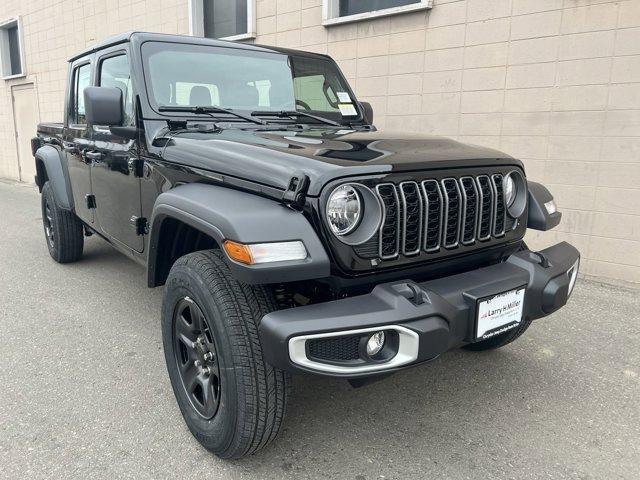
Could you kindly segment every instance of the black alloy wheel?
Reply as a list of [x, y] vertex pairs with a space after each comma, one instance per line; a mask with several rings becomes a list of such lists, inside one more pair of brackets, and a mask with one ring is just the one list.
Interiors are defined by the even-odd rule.
[[55, 239], [53, 225], [53, 216], [49, 202], [49, 198], [45, 197], [43, 199], [43, 220], [47, 242], [50, 249], [55, 249]]
[[178, 372], [184, 390], [191, 404], [198, 414], [205, 419], [210, 419], [214, 417], [218, 410], [222, 388], [218, 358], [216, 352], [215, 340], [213, 334], [201, 309], [190, 297], [184, 297], [176, 305], [173, 320], [173, 334], [175, 345], [174, 354]]

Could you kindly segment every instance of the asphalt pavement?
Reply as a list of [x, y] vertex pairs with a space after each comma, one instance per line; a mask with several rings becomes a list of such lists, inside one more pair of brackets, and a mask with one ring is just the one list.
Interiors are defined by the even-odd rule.
[[289, 411], [279, 439], [264, 451], [243, 460], [223, 461], [205, 451], [191, 436], [181, 418], [166, 373], [159, 326], [162, 288], [147, 289], [144, 270], [95, 236], [86, 240], [84, 258], [76, 264], [58, 265], [48, 255], [43, 234], [37, 189], [0, 182], [0, 479], [75, 478], [302, 479], [306, 478], [367, 479], [640, 479], [640, 292], [580, 281], [567, 307], [550, 317], [535, 322], [524, 337], [500, 350], [482, 353], [452, 351], [429, 363], [359, 389], [352, 389], [346, 382], [295, 376]]

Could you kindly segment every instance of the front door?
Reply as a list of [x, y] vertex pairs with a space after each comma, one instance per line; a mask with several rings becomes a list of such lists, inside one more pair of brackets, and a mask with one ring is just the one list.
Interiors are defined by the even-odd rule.
[[37, 103], [33, 84], [13, 86], [12, 91], [13, 110], [15, 126], [15, 135], [19, 166], [19, 180], [23, 182], [33, 183], [36, 174], [35, 167], [35, 163], [31, 150], [30, 139], [35, 136], [38, 117]]
[[[143, 236], [137, 231], [141, 214], [141, 182], [137, 166], [137, 141], [124, 139], [112, 134], [107, 127], [94, 126], [92, 132], [93, 145], [91, 175], [93, 193], [95, 197], [97, 221], [100, 231], [112, 240], [138, 252], [143, 251]], [[106, 51], [98, 60], [97, 65], [96, 85], [119, 88], [123, 94], [124, 126], [131, 126], [135, 125], [132, 85], [128, 60], [125, 50]]]

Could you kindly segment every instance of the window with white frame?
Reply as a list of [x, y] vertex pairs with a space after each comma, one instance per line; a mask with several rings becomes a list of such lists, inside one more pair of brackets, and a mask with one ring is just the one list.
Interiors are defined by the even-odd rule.
[[21, 26], [20, 18], [16, 17], [0, 23], [0, 68], [3, 79], [8, 79], [23, 76], [25, 75], [24, 57], [22, 45]]
[[192, 35], [218, 39], [237, 40], [255, 38], [256, 34], [256, 23], [255, 8], [256, 0], [189, 0], [190, 26]]
[[432, 7], [433, 0], [323, 0], [323, 25], [329, 25], [350, 22], [383, 16], [392, 15], [419, 10], [427, 9]]

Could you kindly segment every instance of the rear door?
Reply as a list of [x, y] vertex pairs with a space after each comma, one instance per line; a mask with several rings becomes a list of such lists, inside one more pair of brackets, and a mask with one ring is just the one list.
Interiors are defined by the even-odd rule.
[[[137, 230], [141, 213], [141, 182], [138, 174], [138, 145], [136, 140], [129, 140], [113, 135], [106, 126], [94, 126], [92, 133], [94, 144], [92, 157], [91, 178], [93, 193], [95, 197], [97, 221], [100, 229], [105, 235], [131, 249], [138, 252], [143, 251], [143, 237]], [[120, 46], [113, 49], [106, 50], [96, 58], [96, 86], [117, 87], [123, 92], [124, 126], [135, 126], [134, 104], [130, 68], [127, 52]]]
[[92, 76], [91, 61], [92, 57], [88, 56], [75, 61], [71, 64], [71, 80], [67, 93], [66, 127], [63, 136], [63, 149], [66, 155], [69, 175], [76, 213], [85, 223], [94, 223], [93, 211], [91, 207], [91, 189], [90, 164], [91, 160], [86, 157], [86, 152], [92, 148], [92, 142], [90, 133], [86, 123], [84, 100], [83, 92], [86, 87], [91, 85]]

